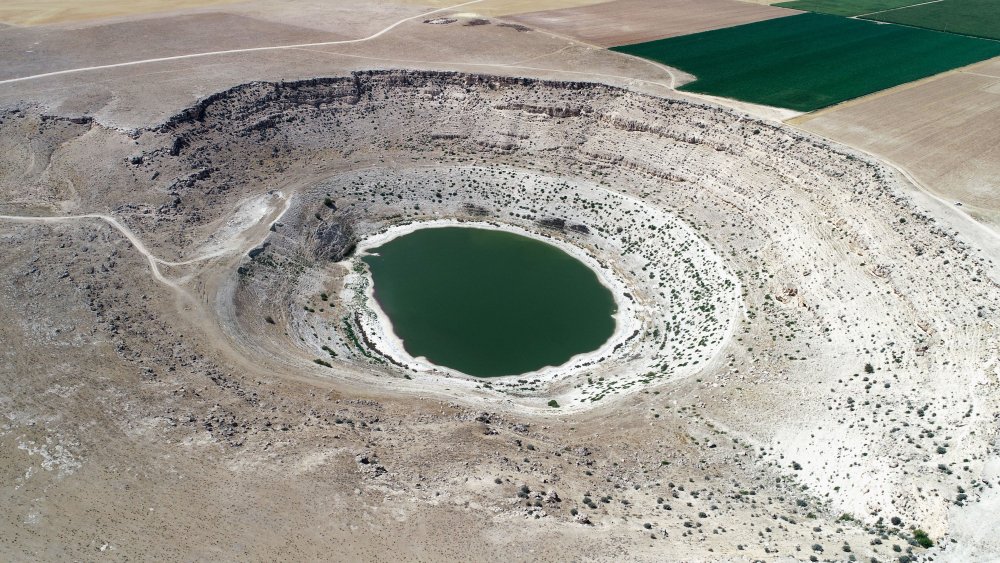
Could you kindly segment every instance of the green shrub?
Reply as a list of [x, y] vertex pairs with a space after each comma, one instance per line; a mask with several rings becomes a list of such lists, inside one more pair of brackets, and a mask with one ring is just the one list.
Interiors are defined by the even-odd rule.
[[921, 547], [925, 548], [929, 548], [933, 546], [934, 542], [928, 537], [927, 533], [920, 529], [916, 529], [913, 533], [913, 536], [915, 540]]

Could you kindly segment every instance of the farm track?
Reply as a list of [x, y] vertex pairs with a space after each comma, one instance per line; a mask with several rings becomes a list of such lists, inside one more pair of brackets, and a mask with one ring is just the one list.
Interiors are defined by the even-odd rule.
[[36, 79], [99, 70], [136, 66], [146, 64], [184, 60], [205, 57], [255, 52], [274, 51], [302, 48], [361, 43], [375, 39], [385, 34], [406, 22], [461, 7], [481, 2], [482, 0], [472, 0], [465, 2], [436, 9], [399, 20], [373, 34], [363, 38], [311, 43], [247, 48], [205, 52], [148, 59], [103, 65], [75, 68], [4, 80], [0, 80], [0, 85], [21, 82]]

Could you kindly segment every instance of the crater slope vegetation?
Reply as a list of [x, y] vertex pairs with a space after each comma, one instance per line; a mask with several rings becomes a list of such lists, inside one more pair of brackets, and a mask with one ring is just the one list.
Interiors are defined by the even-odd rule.
[[[0, 116], [0, 239], [8, 250], [1, 265], [0, 337], [19, 351], [0, 367], [4, 413], [0, 448], [32, 470], [2, 468], [16, 485], [3, 489], [6, 552], [68, 559], [111, 548], [122, 557], [224, 556], [236, 544], [263, 558], [367, 555], [484, 558], [502, 551], [514, 559], [809, 559], [896, 559], [926, 553], [976, 553], [992, 549], [994, 534], [975, 525], [996, 501], [997, 324], [1000, 289], [994, 264], [953, 230], [943, 227], [913, 200], [905, 180], [877, 162], [819, 139], [713, 106], [653, 97], [600, 85], [447, 73], [385, 71], [288, 83], [252, 83], [217, 93], [163, 123], [127, 131], [26, 106]], [[619, 318], [608, 346], [562, 369], [484, 380], [430, 367], [400, 354], [371, 303], [370, 278], [356, 250], [424, 222], [453, 225], [482, 223], [544, 239], [586, 261], [619, 298]]]

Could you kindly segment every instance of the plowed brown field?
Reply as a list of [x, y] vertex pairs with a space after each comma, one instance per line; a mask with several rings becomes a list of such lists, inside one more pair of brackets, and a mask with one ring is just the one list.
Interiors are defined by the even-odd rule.
[[962, 203], [966, 210], [980, 218], [995, 223], [1000, 217], [1000, 129], [1000, 57], [923, 81], [903, 86], [796, 119], [795, 125], [843, 143], [857, 147], [885, 158], [904, 168], [939, 196]]

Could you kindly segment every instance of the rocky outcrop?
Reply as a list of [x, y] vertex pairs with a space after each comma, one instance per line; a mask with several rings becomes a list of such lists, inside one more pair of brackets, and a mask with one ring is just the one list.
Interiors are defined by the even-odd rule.
[[318, 259], [339, 262], [351, 253], [357, 242], [353, 226], [350, 221], [337, 219], [323, 222], [316, 228], [313, 239], [313, 248], [314, 256]]

